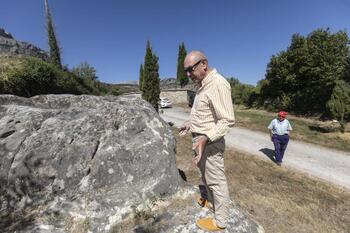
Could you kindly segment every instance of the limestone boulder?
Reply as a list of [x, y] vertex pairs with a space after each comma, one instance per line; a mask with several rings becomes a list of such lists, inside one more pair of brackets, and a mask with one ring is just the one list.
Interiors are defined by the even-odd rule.
[[[102, 97], [82, 95], [43, 95], [30, 98], [23, 98], [10, 95], [0, 95], [0, 232], [33, 233], [127, 233], [142, 232], [186, 233], [190, 232], [205, 233], [194, 224], [199, 217], [214, 217], [214, 213], [199, 207], [195, 200], [200, 194], [200, 190], [187, 184], [180, 178], [175, 159], [175, 141], [169, 124], [163, 121], [150, 104], [136, 96], [110, 96]], [[242, 212], [233, 201], [229, 213], [228, 228], [223, 232], [262, 233], [264, 229]]]
[[[149, 104], [140, 98], [134, 97], [116, 97], [112, 96], [102, 97], [83, 95], [79, 96], [69, 95], [47, 95], [24, 98], [4, 94], [0, 98], [0, 185], [11, 198], [7, 203], [14, 211], [31, 204], [48, 205], [42, 216], [49, 216], [53, 214], [64, 216], [88, 216], [92, 223], [90, 227], [95, 232], [103, 232], [105, 227], [117, 222], [128, 215], [133, 209], [143, 203], [175, 193], [178, 189], [179, 179], [175, 161], [175, 142], [169, 127]], [[52, 225], [59, 225], [63, 222], [57, 222]]]

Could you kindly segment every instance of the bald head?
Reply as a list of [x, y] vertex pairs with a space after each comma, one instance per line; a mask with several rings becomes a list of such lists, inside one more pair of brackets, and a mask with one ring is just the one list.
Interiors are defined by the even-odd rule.
[[201, 60], [206, 60], [207, 62], [207, 59], [205, 55], [201, 51], [197, 51], [195, 50], [193, 51], [192, 51], [188, 54], [187, 55], [185, 59], [185, 63], [189, 64], [193, 64]]
[[207, 75], [211, 70], [208, 65], [208, 61], [205, 55], [200, 51], [192, 51], [185, 57], [184, 64], [184, 68], [187, 76], [191, 78], [194, 82], [200, 83]]

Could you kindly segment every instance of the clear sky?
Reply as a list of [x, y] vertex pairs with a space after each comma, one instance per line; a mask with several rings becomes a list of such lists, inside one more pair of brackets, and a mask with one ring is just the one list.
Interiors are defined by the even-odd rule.
[[[73, 0], [49, 0], [50, 7], [56, 31], [56, 35], [62, 52], [62, 62], [70, 68], [76, 66], [84, 60], [96, 68], [99, 80], [110, 83], [118, 83], [138, 80], [140, 65], [144, 60], [146, 41], [150, 40], [154, 52], [159, 58], [160, 78], [175, 77], [176, 73], [178, 48], [180, 42], [184, 42], [187, 51], [198, 49], [203, 51], [207, 55], [210, 65], [217, 68], [220, 73], [227, 77], [237, 77], [241, 82], [255, 85], [257, 81], [264, 78], [267, 64], [272, 55], [286, 49], [289, 44], [293, 33], [298, 33], [305, 36], [316, 29], [329, 27], [332, 32], [346, 30], [349, 36], [350, 30], [350, 0], [199, 0]], [[17, 40], [29, 42], [48, 51], [47, 38], [45, 27], [44, 0], [0, 0], [0, 26], [13, 35]]]

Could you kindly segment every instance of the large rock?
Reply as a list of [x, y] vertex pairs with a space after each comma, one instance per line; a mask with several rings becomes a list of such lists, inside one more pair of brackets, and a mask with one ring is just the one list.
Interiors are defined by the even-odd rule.
[[[2, 95], [0, 99], [0, 186], [7, 189], [7, 193], [13, 198], [7, 203], [17, 210], [31, 204], [49, 205], [44, 211], [38, 212], [42, 217], [52, 215], [89, 217], [89, 227], [94, 232], [103, 232], [129, 214], [139, 205], [176, 192], [179, 180], [175, 162], [175, 144], [171, 130], [148, 103], [139, 98], [131, 97], [108, 97], [60, 95], [35, 96], [29, 99], [6, 95]], [[54, 221], [51, 225], [61, 230], [66, 221]], [[27, 226], [26, 231], [30, 232], [31, 226]]]
[[[111, 96], [106, 97], [62, 95], [49, 95], [24, 98], [8, 95], [0, 95], [0, 232], [34, 233], [86, 233], [90, 232], [127, 233], [159, 232], [170, 233], [205, 233], [194, 225], [197, 218], [214, 215], [211, 212], [201, 209], [195, 201], [199, 194], [199, 190], [185, 185], [180, 181], [175, 162], [175, 142], [170, 128], [147, 102], [136, 96], [115, 97]], [[229, 215], [229, 225], [224, 232], [257, 233], [263, 232], [262, 228], [241, 211], [238, 206], [232, 203]]]

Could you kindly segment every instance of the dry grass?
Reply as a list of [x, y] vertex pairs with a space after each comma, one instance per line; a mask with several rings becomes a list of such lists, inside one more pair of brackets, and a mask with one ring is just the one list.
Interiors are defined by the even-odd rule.
[[330, 133], [329, 132], [328, 137], [333, 138], [337, 138], [335, 139], [339, 138], [345, 141], [348, 141], [350, 144], [350, 132], [341, 133], [339, 132], [333, 132], [335, 133]]
[[[272, 162], [250, 155], [235, 151], [229, 150], [225, 154], [225, 167], [231, 196], [251, 217], [259, 222], [264, 228], [267, 233], [304, 233], [349, 232], [350, 226], [350, 192], [325, 182], [294, 171], [290, 169], [282, 168], [276, 166]], [[191, 164], [191, 139], [189, 136], [183, 137], [179, 137], [175, 128], [174, 133], [177, 140], [177, 164], [178, 168], [184, 171], [188, 182], [194, 185], [198, 184], [200, 178], [196, 167]]]
[[2, 81], [9, 80], [10, 76], [9, 76], [11, 72], [22, 65], [24, 60], [21, 56], [12, 56], [8, 57], [3, 55], [0, 55], [0, 82]]

